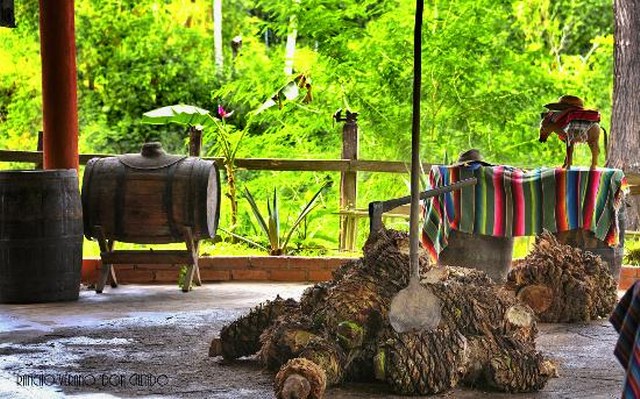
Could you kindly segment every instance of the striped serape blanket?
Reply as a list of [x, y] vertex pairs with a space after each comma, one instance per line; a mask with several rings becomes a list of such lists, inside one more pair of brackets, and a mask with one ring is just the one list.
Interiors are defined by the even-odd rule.
[[597, 238], [613, 246], [618, 244], [617, 210], [622, 202], [622, 196], [628, 189], [623, 172], [617, 169], [590, 169], [574, 167], [569, 170], [558, 168], [543, 168], [528, 172], [509, 166], [487, 166], [481, 162], [457, 166], [433, 166], [429, 175], [429, 183], [431, 187], [443, 186], [472, 177], [478, 178], [477, 184], [431, 198], [425, 205], [424, 223], [422, 233], [422, 243], [435, 260], [446, 245], [451, 228], [466, 233], [501, 237], [530, 236], [539, 234], [545, 229], [551, 232], [558, 232], [582, 228], [592, 231]]
[[619, 335], [614, 351], [616, 357], [626, 371], [626, 375], [624, 385], [622, 391], [622, 398], [629, 399], [640, 397], [640, 281], [636, 281], [626, 292], [614, 310], [609, 320]]

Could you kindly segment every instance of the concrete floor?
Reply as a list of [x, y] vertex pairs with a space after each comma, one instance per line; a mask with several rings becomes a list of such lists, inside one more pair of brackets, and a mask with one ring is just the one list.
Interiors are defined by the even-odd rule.
[[[102, 296], [83, 289], [78, 302], [25, 305], [0, 305], [0, 398], [56, 398], [71, 397], [94, 398], [131, 397], [220, 398], [273, 398], [272, 387], [273, 374], [263, 370], [256, 359], [243, 359], [227, 364], [208, 356], [209, 343], [222, 327], [258, 303], [277, 296], [298, 298], [307, 285], [290, 283], [221, 283], [202, 286], [187, 294], [182, 293], [177, 286], [153, 286], [123, 285], [116, 289], [107, 288]], [[540, 326], [538, 348], [559, 363], [559, 378], [553, 379], [540, 393], [514, 395], [489, 393], [460, 388], [438, 398], [616, 398], [620, 396], [624, 372], [611, 354], [618, 336], [606, 320], [583, 325], [549, 324]], [[386, 392], [383, 385], [353, 384], [328, 390], [326, 398], [398, 398]]]

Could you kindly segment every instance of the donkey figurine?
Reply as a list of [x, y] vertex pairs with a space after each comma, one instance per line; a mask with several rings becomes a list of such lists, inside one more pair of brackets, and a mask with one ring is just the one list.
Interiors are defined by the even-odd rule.
[[594, 110], [585, 110], [583, 107], [583, 101], [576, 96], [564, 95], [555, 103], [546, 104], [545, 107], [550, 110], [541, 114], [539, 142], [545, 143], [551, 133], [556, 133], [560, 139], [566, 144], [566, 155], [562, 167], [567, 169], [571, 168], [574, 144], [586, 142], [590, 148], [592, 157], [590, 169], [596, 169], [598, 156], [600, 152], [599, 145], [600, 130], [602, 129], [604, 133], [605, 154], [606, 154], [607, 140], [606, 130], [599, 125], [600, 115], [598, 111]]

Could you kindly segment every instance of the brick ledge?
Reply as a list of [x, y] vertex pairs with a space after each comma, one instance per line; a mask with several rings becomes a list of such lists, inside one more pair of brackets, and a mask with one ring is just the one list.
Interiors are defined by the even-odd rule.
[[[298, 282], [316, 282], [330, 280], [332, 271], [342, 264], [354, 258], [332, 257], [262, 256], [229, 256], [216, 256], [214, 257], [200, 257], [199, 265], [202, 282], [239, 281], [275, 281]], [[132, 265], [116, 265], [116, 274], [119, 282], [141, 284], [147, 283], [158, 284], [172, 284], [178, 282], [178, 275], [181, 265], [169, 264], [132, 264]], [[86, 284], [96, 283], [101, 265], [100, 258], [88, 258], [83, 260], [82, 273], [82, 282]]]
[[[232, 257], [217, 256], [215, 257], [201, 257], [199, 262], [201, 277], [204, 282], [237, 281], [273, 281], [296, 282], [319, 282], [331, 279], [331, 272], [342, 264], [355, 258], [329, 257], [262, 256], [254, 256], [248, 257], [238, 256]], [[120, 283], [151, 284], [170, 284], [177, 283], [180, 265], [157, 265], [138, 264], [134, 265], [116, 265], [117, 276]], [[91, 284], [96, 281], [101, 264], [99, 258], [88, 258], [83, 260], [82, 273], [82, 283]], [[623, 265], [621, 269], [618, 290], [627, 290], [636, 280], [640, 279], [640, 267], [629, 266]]]

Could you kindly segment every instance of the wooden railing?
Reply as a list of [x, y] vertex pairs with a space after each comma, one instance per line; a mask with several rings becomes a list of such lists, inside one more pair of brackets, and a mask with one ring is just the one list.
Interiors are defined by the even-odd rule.
[[[363, 171], [389, 173], [409, 173], [409, 163], [398, 161], [353, 160], [345, 159], [292, 159], [270, 158], [236, 158], [235, 163], [240, 169], [255, 170], [288, 171], [325, 171], [348, 172], [359, 172]], [[0, 162], [18, 162], [38, 164], [42, 162], [42, 151], [0, 150]], [[631, 195], [640, 195], [640, 173], [624, 172], [631, 189]], [[79, 154], [80, 165], [86, 164], [88, 160], [97, 157], [110, 157], [114, 154], [95, 153], [97, 154]], [[225, 159], [222, 157], [202, 157], [203, 159], [215, 161], [219, 166], [223, 166]], [[430, 170], [431, 164], [423, 163], [424, 170]]]
[[[358, 172], [409, 173], [409, 165], [403, 162], [395, 161], [378, 161], [351, 159], [327, 159], [323, 160], [311, 159], [242, 158], [236, 158], [235, 163], [238, 168], [250, 170], [293, 171], [327, 171], [342, 172], [344, 182], [344, 175], [355, 179]], [[342, 220], [340, 231], [340, 250], [354, 250], [358, 219], [368, 217], [368, 211], [364, 209], [357, 209], [354, 205], [343, 206], [339, 213]], [[38, 164], [42, 164], [42, 151], [28, 151], [0, 150], [0, 162], [20, 162]], [[632, 173], [626, 173], [627, 180], [631, 188], [631, 195], [640, 195], [640, 174]], [[110, 154], [79, 154], [80, 164], [84, 165], [89, 160], [96, 157], [105, 157], [114, 156]], [[355, 204], [357, 197], [352, 193], [350, 198], [345, 198], [345, 190], [341, 190], [341, 204]], [[225, 159], [220, 157], [203, 157], [203, 159], [213, 160], [220, 166], [224, 165]], [[387, 213], [387, 217], [407, 217], [405, 212], [396, 210], [396, 213]], [[425, 163], [422, 170], [430, 170], [431, 165]]]
[[[253, 170], [292, 171], [321, 171], [354, 172], [366, 171], [373, 172], [400, 173], [409, 173], [409, 165], [399, 161], [371, 161], [365, 160], [331, 159], [322, 160], [314, 159], [290, 159], [268, 158], [235, 158], [235, 165], [242, 169]], [[36, 164], [42, 162], [42, 151], [37, 151], [0, 150], [0, 162], [20, 162]], [[79, 154], [80, 165], [84, 165], [91, 159], [97, 157], [110, 157], [115, 155], [99, 153], [95, 154]], [[221, 167], [225, 161], [223, 157], [202, 157], [203, 159], [216, 161]], [[430, 168], [430, 164], [425, 163], [423, 168]]]
[[[341, 184], [344, 184], [344, 175], [357, 179], [357, 172], [405, 173], [409, 173], [409, 165], [399, 161], [374, 161], [351, 159], [328, 159], [324, 160], [312, 159], [245, 158], [235, 158], [235, 164], [239, 169], [270, 171], [307, 171], [311, 172], [326, 171], [340, 172], [343, 176]], [[354, 205], [342, 207], [339, 213], [341, 219], [340, 232], [340, 250], [355, 251], [358, 219], [367, 217], [366, 209], [357, 209]], [[30, 151], [0, 150], [0, 162], [15, 162], [32, 163], [38, 165], [42, 164], [42, 151]], [[79, 163], [84, 166], [90, 159], [98, 157], [110, 157], [115, 155], [98, 153], [96, 154], [79, 154]], [[355, 204], [357, 199], [354, 192], [346, 198], [345, 190], [341, 190], [341, 203]], [[221, 168], [224, 164], [225, 158], [219, 157], [202, 157], [203, 159], [215, 161]], [[387, 217], [406, 217], [405, 213], [388, 213]], [[424, 170], [429, 170], [432, 165], [424, 163], [423, 166]]]

